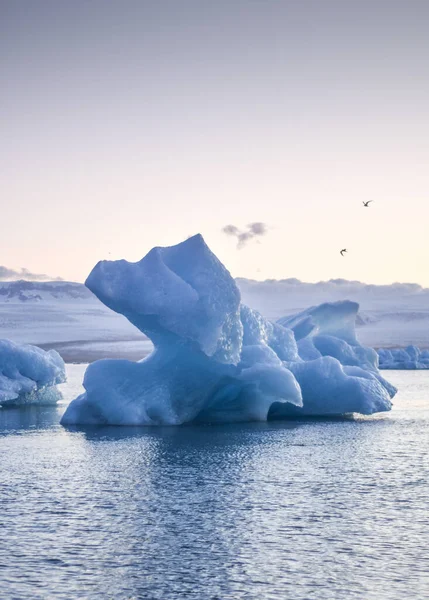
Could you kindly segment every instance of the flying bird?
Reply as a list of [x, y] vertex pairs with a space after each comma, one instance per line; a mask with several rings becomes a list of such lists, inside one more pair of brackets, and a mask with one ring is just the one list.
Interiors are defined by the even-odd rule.
[[368, 200], [370, 201], [363, 201], [363, 203], [364, 207], [368, 207], [370, 202], [372, 202], [372, 200]]
[[340, 252], [341, 256], [344, 256], [344, 252], [345, 254], [347, 251], [347, 249], [342, 249]]

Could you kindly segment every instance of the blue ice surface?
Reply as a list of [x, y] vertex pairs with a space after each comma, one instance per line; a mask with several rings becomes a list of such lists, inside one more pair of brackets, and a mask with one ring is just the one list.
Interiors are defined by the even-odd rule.
[[178, 425], [191, 422], [219, 423], [279, 419], [297, 415], [338, 415], [355, 412], [365, 414], [389, 410], [396, 389], [382, 378], [378, 372], [376, 352], [359, 344], [354, 330], [358, 304], [351, 302], [324, 304], [277, 323], [270, 322], [259, 313], [242, 304], [238, 287], [228, 271], [207, 246], [201, 235], [196, 235], [175, 246], [154, 248], [139, 262], [101, 261], [93, 269], [86, 282], [87, 287], [108, 307], [124, 316], [153, 341], [154, 350], [150, 356], [137, 363], [124, 360], [100, 360], [89, 366], [84, 377], [85, 392], [70, 404], [61, 421], [63, 425], [96, 424], [123, 425]]
[[45, 351], [33, 345], [20, 345], [8, 340], [0, 339], [0, 403], [2, 407], [29, 404], [55, 404], [62, 396], [55, 386], [66, 381], [64, 362], [61, 357], [55, 350]]
[[412, 370], [429, 369], [429, 350], [421, 350], [417, 346], [411, 345], [405, 348], [387, 349], [382, 348], [378, 349], [379, 363], [380, 369]]

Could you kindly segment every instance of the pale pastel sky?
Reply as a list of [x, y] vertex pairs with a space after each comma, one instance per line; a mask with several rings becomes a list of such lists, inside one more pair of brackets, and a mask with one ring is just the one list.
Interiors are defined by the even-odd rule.
[[[0, 265], [82, 281], [100, 258], [138, 260], [154, 245], [172, 245], [199, 231], [233, 275], [259, 279], [294, 277], [309, 281], [342, 277], [374, 283], [413, 281], [429, 287], [429, 1], [415, 0], [0, 0], [0, 96], [1, 162]], [[234, 239], [220, 231], [228, 223], [244, 229], [251, 222], [267, 223], [268, 233], [237, 251]], [[363, 199], [376, 201], [367, 210], [362, 206]], [[346, 246], [349, 252], [343, 259], [338, 251]]]

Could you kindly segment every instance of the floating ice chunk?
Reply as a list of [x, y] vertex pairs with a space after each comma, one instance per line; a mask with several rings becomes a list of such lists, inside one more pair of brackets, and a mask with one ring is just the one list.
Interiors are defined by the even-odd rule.
[[339, 415], [350, 413], [370, 414], [390, 410], [391, 404], [389, 393], [379, 380], [370, 372], [356, 367], [342, 366], [339, 361], [329, 356], [325, 356], [309, 362], [293, 363], [289, 367], [296, 378], [301, 388], [304, 403], [302, 408], [292, 406], [288, 404], [277, 408], [277, 417], [281, 417], [297, 415], [310, 416]]
[[322, 305], [279, 323], [271, 323], [259, 313], [240, 303], [240, 293], [230, 274], [211, 252], [200, 235], [175, 246], [154, 249], [137, 264], [124, 261], [98, 263], [85, 283], [107, 306], [124, 315], [154, 342], [155, 351], [140, 363], [107, 360], [95, 362], [88, 367], [84, 380], [85, 393], [70, 404], [62, 419], [64, 425], [88, 424], [143, 425], [178, 425], [189, 422], [231, 422], [284, 418], [293, 414], [343, 414], [347, 412], [371, 413], [391, 408], [390, 397], [396, 391], [377, 372], [377, 354], [357, 342], [354, 326], [358, 305], [350, 302]]
[[361, 345], [356, 338], [355, 324], [359, 306], [356, 302], [340, 301], [311, 308], [296, 315], [283, 318], [279, 322], [292, 327], [295, 334], [298, 338], [298, 352], [304, 363], [292, 363], [288, 365], [301, 386], [303, 401], [303, 408], [283, 406], [276, 410], [277, 415], [294, 414], [310, 415], [341, 414], [349, 412], [368, 414], [391, 409], [390, 399], [396, 394], [396, 388], [384, 379], [378, 372], [378, 354], [372, 349]]
[[429, 351], [425, 350], [421, 351], [418, 347], [411, 345], [405, 348], [391, 349], [386, 349], [380, 348], [378, 351], [380, 369], [418, 370], [423, 369], [429, 369]]
[[[313, 336], [321, 334], [328, 335], [341, 339], [352, 345], [358, 344], [355, 328], [356, 316], [359, 309], [359, 304], [348, 300], [343, 301], [329, 302], [316, 306], [310, 308], [295, 315], [284, 317], [278, 320], [278, 323], [293, 330], [297, 330], [298, 334], [297, 339], [301, 339], [311, 334]], [[299, 331], [301, 327], [305, 332]]]
[[28, 404], [55, 404], [62, 396], [55, 386], [66, 380], [64, 363], [61, 357], [55, 350], [45, 351], [35, 346], [29, 345], [19, 345], [11, 341], [2, 339], [0, 343], [0, 405], [5, 406]]
[[339, 301], [331, 303], [325, 303], [319, 306], [313, 307], [294, 316], [289, 316], [281, 319], [277, 322], [291, 328], [297, 337], [299, 355], [305, 360], [311, 360], [321, 356], [331, 356], [337, 359], [342, 365], [359, 366], [375, 371], [377, 370], [378, 358], [376, 351], [371, 348], [362, 346], [357, 340], [355, 326], [359, 306], [356, 302], [346, 301]]

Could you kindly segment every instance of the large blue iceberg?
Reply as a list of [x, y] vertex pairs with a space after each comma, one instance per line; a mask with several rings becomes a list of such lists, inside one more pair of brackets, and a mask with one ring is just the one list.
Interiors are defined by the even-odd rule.
[[191, 422], [219, 423], [279, 419], [299, 415], [339, 415], [356, 412], [366, 414], [389, 410], [395, 389], [378, 374], [377, 353], [357, 343], [353, 324], [359, 306], [353, 303], [339, 303], [312, 309], [295, 317], [289, 324], [273, 323], [240, 302], [240, 294], [234, 279], [205, 243], [199, 234], [175, 246], [152, 249], [140, 262], [104, 261], [97, 264], [85, 284], [106, 306], [123, 315], [154, 342], [154, 352], [139, 363], [122, 360], [101, 360], [89, 365], [84, 378], [85, 392], [70, 404], [61, 421], [63, 425], [90, 424], [134, 425], [178, 425]]
[[19, 345], [9, 340], [1, 339], [0, 344], [0, 405], [4, 407], [32, 404], [54, 404], [62, 397], [56, 385], [66, 381], [65, 366], [61, 357], [55, 350], [45, 351], [35, 346], [29, 345]]

